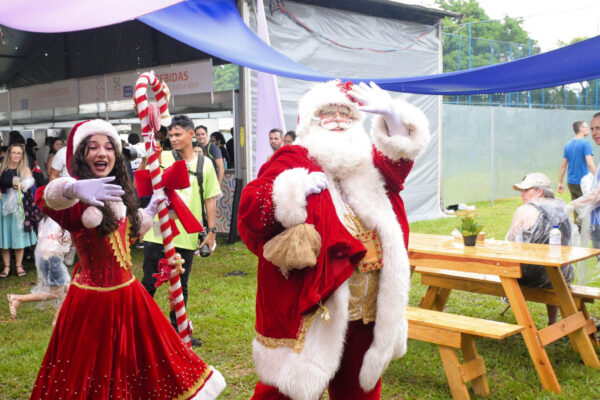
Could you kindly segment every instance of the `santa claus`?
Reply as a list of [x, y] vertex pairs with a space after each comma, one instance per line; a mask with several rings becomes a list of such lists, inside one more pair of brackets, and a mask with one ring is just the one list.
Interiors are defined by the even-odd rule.
[[[399, 194], [414, 161], [430, 140], [428, 121], [421, 111], [401, 100], [394, 100], [374, 83], [355, 85], [338, 81], [316, 84], [300, 101], [296, 145], [282, 146], [260, 170], [257, 179], [249, 183], [242, 193], [239, 215], [239, 232], [247, 247], [259, 257], [256, 308], [256, 337], [253, 343], [254, 361], [260, 381], [256, 386], [253, 399], [319, 399], [327, 388], [331, 399], [379, 399], [381, 395], [381, 377], [390, 362], [406, 353], [407, 325], [405, 315], [410, 283], [410, 272], [406, 249], [409, 230], [403, 202]], [[374, 114], [370, 139], [362, 126], [363, 112]]]

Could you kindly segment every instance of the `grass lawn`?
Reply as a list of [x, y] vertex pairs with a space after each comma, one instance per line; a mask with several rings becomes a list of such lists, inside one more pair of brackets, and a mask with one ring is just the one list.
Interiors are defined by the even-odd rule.
[[[251, 344], [254, 334], [254, 302], [256, 287], [256, 259], [241, 242], [229, 246], [220, 245], [213, 256], [206, 259], [197, 257], [193, 266], [188, 307], [188, 315], [193, 321], [197, 336], [203, 340], [203, 346], [195, 349], [201, 357], [221, 371], [229, 384], [222, 397], [226, 399], [249, 399], [258, 376], [253, 371]], [[517, 335], [501, 341], [478, 340], [478, 350], [485, 360], [492, 399], [600, 399], [600, 372], [584, 366], [579, 356], [572, 351], [568, 340], [562, 339], [546, 348], [563, 390], [561, 395], [543, 392], [521, 336]], [[51, 335], [52, 309], [29, 304], [22, 305], [17, 320], [11, 320], [6, 299], [6, 293], [27, 293], [36, 282], [35, 269], [30, 263], [26, 278], [17, 278], [12, 270], [9, 278], [0, 281], [0, 399], [27, 399]], [[451, 399], [437, 346], [410, 340], [406, 357], [392, 362], [384, 376], [383, 399]], [[514, 315], [509, 310], [502, 318], [499, 313], [506, 307], [500, 298], [454, 291], [447, 306], [449, 312], [514, 323]], [[493, 207], [486, 203], [476, 203], [479, 217], [484, 226], [486, 237], [503, 238], [509, 226], [513, 212], [522, 202], [517, 198], [496, 201]], [[410, 227], [415, 232], [449, 234], [458, 221], [455, 217], [414, 223]], [[417, 305], [426, 288], [419, 284], [419, 275], [414, 275], [410, 299], [411, 305]], [[531, 303], [532, 314], [539, 328], [547, 322], [545, 306]], [[141, 277], [141, 250], [133, 250], [136, 276]], [[166, 288], [159, 288], [156, 299], [166, 313]], [[225, 276], [229, 271], [240, 270], [248, 275]], [[590, 305], [591, 314], [599, 315], [598, 304]]]

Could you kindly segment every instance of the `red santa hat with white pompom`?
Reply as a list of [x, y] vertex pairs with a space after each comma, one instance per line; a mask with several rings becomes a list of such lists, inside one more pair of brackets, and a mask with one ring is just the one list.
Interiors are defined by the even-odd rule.
[[71, 176], [76, 177], [71, 170], [71, 160], [79, 145], [88, 137], [97, 134], [102, 134], [111, 138], [116, 146], [116, 148], [119, 152], [122, 150], [121, 141], [117, 131], [109, 122], [99, 119], [89, 120], [78, 123], [73, 127], [68, 138], [66, 154], [66, 163], [68, 171]]
[[[87, 137], [99, 134], [105, 135], [111, 138], [119, 152], [122, 150], [121, 141], [117, 131], [109, 122], [99, 119], [80, 122], [71, 129], [67, 143], [66, 156], [66, 163], [69, 174], [74, 178], [78, 179], [77, 175], [71, 170], [71, 161], [75, 152]], [[102, 212], [97, 208], [89, 205], [83, 213], [82, 218], [83, 225], [87, 228], [93, 228], [99, 226], [103, 217]]]

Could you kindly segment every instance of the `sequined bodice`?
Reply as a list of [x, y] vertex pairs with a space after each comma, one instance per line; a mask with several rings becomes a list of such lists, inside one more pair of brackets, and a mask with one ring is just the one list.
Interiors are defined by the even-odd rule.
[[106, 236], [100, 236], [95, 228], [72, 232], [72, 238], [76, 246], [80, 261], [79, 270], [74, 279], [77, 284], [92, 287], [113, 287], [129, 281], [133, 278], [131, 271], [131, 261], [129, 247], [128, 225], [126, 219], [122, 219], [118, 229]]

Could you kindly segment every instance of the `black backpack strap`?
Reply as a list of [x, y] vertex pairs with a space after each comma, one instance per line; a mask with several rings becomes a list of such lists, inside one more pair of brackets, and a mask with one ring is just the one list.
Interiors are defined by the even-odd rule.
[[[204, 199], [203, 174], [204, 156], [201, 154], [197, 154], [198, 158], [197, 166], [195, 171], [188, 170], [188, 174], [196, 176], [199, 188], [202, 210], [202, 222], [203, 226], [207, 226], [206, 212], [205, 208]], [[183, 160], [179, 153], [175, 150], [171, 150], [175, 160]]]
[[197, 154], [198, 160], [195, 174], [197, 179], [200, 195], [202, 207], [202, 218], [203, 226], [208, 227], [204, 199], [203, 176], [204, 156], [201, 154]]

